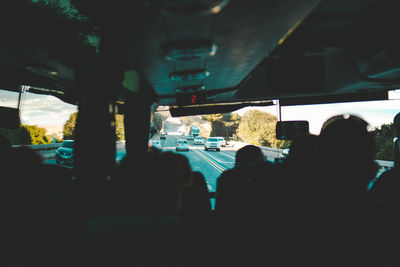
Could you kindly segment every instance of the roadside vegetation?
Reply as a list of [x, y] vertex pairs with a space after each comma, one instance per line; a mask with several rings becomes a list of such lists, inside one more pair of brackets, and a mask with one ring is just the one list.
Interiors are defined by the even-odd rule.
[[[276, 140], [275, 135], [275, 126], [277, 119], [274, 115], [257, 110], [250, 110], [240, 116], [236, 113], [223, 113], [199, 116], [183, 117], [180, 119], [186, 126], [195, 123], [200, 125], [200, 136], [222, 136], [229, 140], [236, 140], [256, 145], [277, 148], [287, 148], [291, 145], [289, 141]], [[34, 145], [54, 143], [54, 138], [57, 143], [67, 139], [74, 139], [74, 130], [77, 116], [77, 112], [74, 112], [65, 123], [63, 129], [63, 139], [61, 139], [54, 134], [47, 134], [45, 129], [36, 125], [23, 125], [22, 123], [18, 129], [4, 129], [0, 128], [0, 134], [4, 134], [13, 144]], [[372, 130], [376, 141], [376, 159], [393, 161], [393, 141], [395, 137], [395, 129], [393, 123], [388, 124], [384, 124]], [[164, 121], [169, 117], [165, 114], [160, 112], [155, 112], [152, 118], [152, 127], [159, 132], [162, 128]], [[116, 115], [116, 140], [125, 140], [125, 134], [123, 120], [123, 115]], [[206, 127], [199, 122], [207, 122], [211, 127]]]

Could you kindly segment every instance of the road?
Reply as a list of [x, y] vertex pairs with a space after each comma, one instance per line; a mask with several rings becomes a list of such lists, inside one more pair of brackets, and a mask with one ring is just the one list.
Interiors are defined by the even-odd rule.
[[[216, 191], [216, 181], [223, 171], [230, 169], [234, 167], [236, 149], [229, 147], [222, 147], [220, 151], [205, 151], [203, 145], [194, 145], [193, 140], [188, 140], [189, 144], [190, 150], [186, 152], [176, 152], [175, 146], [178, 139], [183, 138], [179, 135], [170, 134], [167, 135], [167, 139], [161, 139], [162, 151], [171, 151], [185, 155], [189, 161], [193, 171], [199, 171], [204, 175], [207, 183], [208, 189], [212, 192]], [[116, 156], [116, 160], [120, 161], [126, 154], [125, 150], [123, 146], [117, 146]], [[56, 164], [55, 159], [51, 158], [44, 161], [47, 164]]]
[[177, 135], [168, 134], [166, 139], [161, 140], [162, 151], [173, 151], [173, 152], [185, 155], [189, 161], [193, 171], [199, 171], [205, 176], [209, 191], [216, 191], [216, 181], [223, 171], [230, 169], [234, 167], [235, 157], [236, 150], [232, 148], [228, 147], [222, 147], [220, 152], [214, 151], [205, 151], [203, 145], [194, 145], [192, 140], [188, 140], [189, 144], [189, 151], [182, 151], [176, 152], [175, 144], [177, 140], [181, 138], [181, 136]]

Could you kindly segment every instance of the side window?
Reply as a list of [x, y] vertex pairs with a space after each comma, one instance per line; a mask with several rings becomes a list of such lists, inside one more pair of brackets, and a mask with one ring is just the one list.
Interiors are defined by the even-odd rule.
[[[14, 130], [0, 128], [0, 132], [4, 134], [11, 142], [13, 146], [26, 145], [30, 146], [41, 153], [47, 163], [55, 163], [54, 157], [56, 146], [60, 146], [66, 136], [71, 137], [74, 128], [77, 111], [77, 106], [72, 104], [66, 103], [54, 96], [30, 93], [27, 86], [27, 91], [21, 95], [20, 102], [20, 115], [21, 123], [19, 128]], [[3, 106], [16, 108], [18, 104], [19, 93], [15, 92], [0, 90], [0, 106]], [[50, 153], [52, 145], [54, 146], [52, 157]], [[42, 149], [46, 146], [46, 150]]]

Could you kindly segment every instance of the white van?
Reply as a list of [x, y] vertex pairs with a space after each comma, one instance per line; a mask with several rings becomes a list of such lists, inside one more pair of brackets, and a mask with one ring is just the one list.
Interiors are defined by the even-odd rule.
[[224, 138], [225, 137], [217, 137], [218, 140], [221, 146], [226, 146], [226, 142]]

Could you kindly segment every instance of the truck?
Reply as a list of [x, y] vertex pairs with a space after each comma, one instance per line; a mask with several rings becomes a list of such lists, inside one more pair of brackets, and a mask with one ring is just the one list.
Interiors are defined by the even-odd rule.
[[192, 134], [194, 138], [198, 136], [199, 136], [200, 132], [200, 128], [197, 126], [191, 126], [189, 131], [189, 135]]

